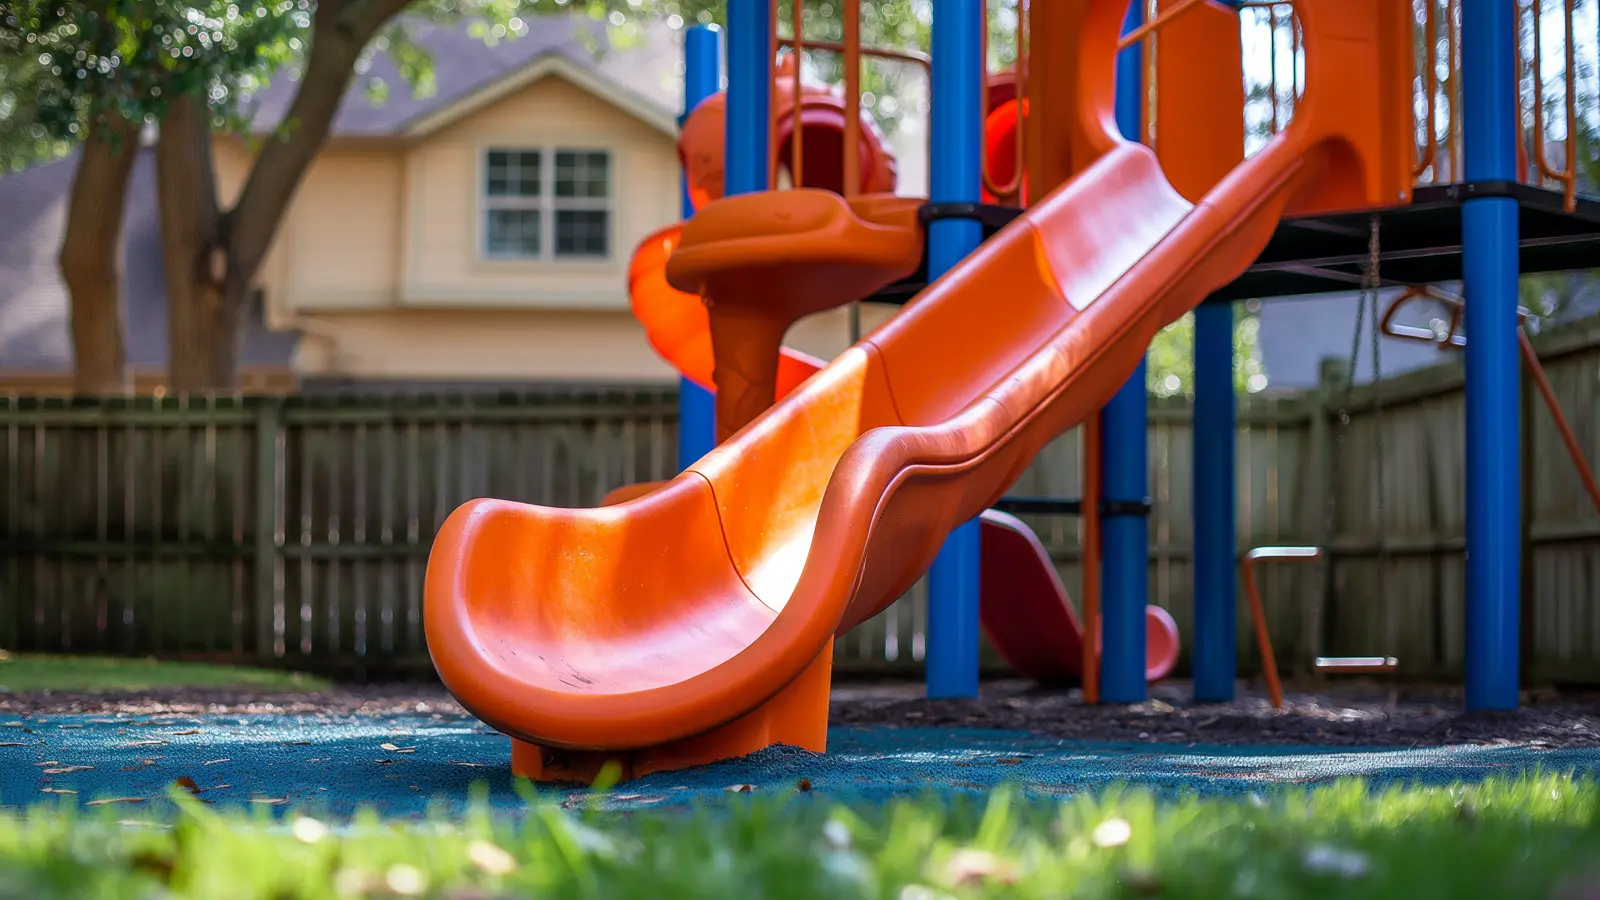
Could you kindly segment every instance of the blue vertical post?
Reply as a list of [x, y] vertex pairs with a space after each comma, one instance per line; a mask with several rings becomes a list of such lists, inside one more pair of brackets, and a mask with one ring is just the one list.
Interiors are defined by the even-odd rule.
[[[931, 120], [932, 135], [930, 199], [932, 203], [976, 203], [980, 201], [980, 143], [983, 131], [978, 90], [982, 82], [983, 63], [979, 28], [985, 23], [983, 0], [933, 0]], [[929, 584], [929, 616], [926, 667], [927, 694], [931, 697], [974, 697], [978, 689], [980, 523], [973, 519], [952, 531], [931, 568]], [[932, 222], [928, 229], [929, 278], [936, 278], [959, 263], [982, 242], [981, 224], [971, 219], [945, 219]]]
[[[687, 378], [680, 378], [678, 442], [678, 467], [681, 472], [715, 447], [715, 399], [713, 394]], [[706, 98], [716, 93], [720, 87], [720, 29], [714, 25], [692, 26], [685, 34], [685, 70], [683, 114], [679, 124]], [[682, 182], [681, 215], [686, 220], [694, 214], [686, 179]]]
[[[1102, 643], [1100, 697], [1106, 703], [1137, 703], [1146, 700], [1145, 659], [1145, 609], [1148, 591], [1148, 516], [1121, 512], [1104, 517], [1102, 528]], [[1142, 503], [1148, 499], [1148, 409], [1145, 362], [1141, 361], [1132, 376], [1102, 411], [1102, 499], [1112, 503]], [[1143, 44], [1124, 49], [1118, 56], [1116, 78], [1116, 118], [1124, 137], [1134, 141], [1142, 138], [1144, 101]], [[1123, 33], [1138, 27], [1144, 20], [1144, 2], [1130, 2]]]
[[[1519, 248], [1518, 202], [1510, 197], [1468, 198], [1463, 205], [1463, 238], [1467, 344], [1466, 355], [1466, 552], [1465, 692], [1467, 709], [1516, 709], [1519, 700], [1520, 450], [1518, 302]], [[1515, 130], [1519, 113], [1514, 52], [1518, 34], [1514, 0], [1465, 0], [1462, 7], [1463, 130], [1467, 182], [1517, 179]]]
[[1192, 653], [1194, 699], [1198, 702], [1227, 702], [1234, 699], [1237, 667], [1236, 610], [1236, 401], [1233, 373], [1234, 310], [1231, 303], [1204, 303], [1195, 310], [1194, 349], [1194, 395], [1192, 437], [1192, 490], [1194, 614]]
[[727, 0], [728, 82], [725, 127], [725, 194], [730, 195], [767, 190], [770, 164], [769, 121], [774, 62], [771, 50], [771, 30], [773, 25], [769, 0]]

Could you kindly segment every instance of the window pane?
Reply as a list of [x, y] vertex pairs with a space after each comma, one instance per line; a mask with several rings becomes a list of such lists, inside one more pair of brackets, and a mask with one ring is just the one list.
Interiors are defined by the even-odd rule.
[[493, 209], [488, 211], [486, 226], [486, 250], [488, 255], [500, 257], [537, 257], [540, 253], [540, 238], [541, 214], [539, 210], [510, 209]]
[[602, 151], [557, 151], [555, 159], [555, 196], [560, 197], [604, 199], [609, 196], [609, 155]]
[[538, 151], [500, 151], [489, 151], [486, 157], [486, 193], [492, 197], [541, 197], [542, 175], [542, 154]]
[[555, 225], [556, 255], [563, 257], [605, 257], [609, 251], [609, 213], [602, 210], [558, 210], [555, 215]]

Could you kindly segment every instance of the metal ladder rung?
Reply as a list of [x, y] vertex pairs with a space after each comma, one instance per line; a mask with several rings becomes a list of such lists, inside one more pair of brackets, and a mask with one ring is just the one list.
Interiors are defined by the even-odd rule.
[[1314, 664], [1318, 671], [1337, 674], [1352, 673], [1392, 672], [1398, 668], [1397, 658], [1385, 656], [1373, 656], [1371, 657], [1320, 657], [1315, 659]]

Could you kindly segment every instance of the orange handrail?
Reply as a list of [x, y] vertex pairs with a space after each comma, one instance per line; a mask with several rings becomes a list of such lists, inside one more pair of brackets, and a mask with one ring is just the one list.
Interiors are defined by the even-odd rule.
[[[1380, 323], [1380, 331], [1389, 336], [1408, 340], [1421, 341], [1456, 348], [1464, 346], [1465, 338], [1458, 334], [1462, 305], [1457, 298], [1431, 286], [1412, 286], [1405, 289], [1388, 307]], [[1418, 326], [1395, 324], [1394, 319], [1401, 308], [1415, 299], [1426, 299], [1437, 300], [1451, 309], [1449, 329], [1443, 337], [1431, 329]]]
[[1533, 19], [1533, 151], [1534, 163], [1541, 176], [1562, 184], [1565, 207], [1569, 213], [1576, 209], [1576, 122], [1574, 0], [1563, 0], [1565, 47], [1565, 107], [1566, 129], [1564, 171], [1556, 171], [1550, 168], [1545, 151], [1545, 127], [1543, 107], [1542, 48], [1542, 0], [1533, 0], [1531, 8]]
[[[846, 197], [852, 197], [860, 192], [861, 93], [860, 89], [861, 45], [860, 32], [861, 0], [843, 0], [844, 87], [846, 120], [845, 124], [842, 168]], [[796, 1], [795, 6], [799, 10], [804, 5]]]
[[1283, 708], [1283, 695], [1279, 672], [1254, 571], [1257, 560], [1265, 559], [1286, 560], [1320, 560], [1323, 556], [1323, 549], [1312, 546], [1268, 546], [1253, 548], [1245, 553], [1240, 563], [1241, 578], [1250, 608], [1265, 680], [1272, 705], [1277, 708]]
[[[931, 58], [921, 53], [862, 46], [860, 38], [860, 0], [844, 0], [845, 40], [840, 42], [807, 40], [798, 31], [795, 37], [774, 36], [774, 48], [788, 49], [795, 68], [794, 99], [795, 114], [799, 115], [802, 92], [800, 77], [801, 52], [809, 50], [844, 54], [844, 74], [845, 128], [842, 167], [846, 197], [859, 193], [861, 128], [860, 121], [860, 68], [862, 56], [916, 64], [931, 81]], [[791, 139], [791, 172], [795, 186], [801, 186], [803, 129], [797, 127]], [[776, 145], [777, 90], [776, 82], [773, 89], [774, 102], [769, 122], [769, 140]], [[775, 185], [779, 157], [774, 151], [771, 176]], [[797, 28], [802, 23], [797, 20], [792, 25]], [[931, 150], [931, 129], [928, 143]]]
[[1427, 0], [1424, 4], [1424, 91], [1426, 98], [1424, 133], [1425, 139], [1423, 150], [1413, 169], [1413, 176], [1420, 178], [1435, 162], [1437, 155], [1436, 116], [1437, 112], [1438, 74], [1437, 58], [1438, 26], [1435, 0]]
[[[1404, 292], [1390, 305], [1381, 322], [1381, 331], [1393, 337], [1427, 342], [1452, 349], [1460, 349], [1466, 346], [1466, 337], [1460, 333], [1465, 303], [1465, 299], [1428, 286], [1413, 286]], [[1535, 349], [1532, 345], [1525, 328], [1519, 324], [1518, 333], [1520, 351], [1532, 379], [1555, 423], [1558, 433], [1595, 508], [1600, 514], [1600, 485], [1564, 412]], [[1435, 300], [1451, 307], [1449, 331], [1441, 338], [1431, 330], [1415, 326], [1396, 325], [1393, 320], [1398, 310], [1406, 303], [1421, 296]], [[1530, 313], [1527, 309], [1518, 308], [1519, 322], [1524, 321]]]
[[1119, 39], [1118, 50], [1124, 50], [1143, 40], [1146, 36], [1164, 26], [1184, 13], [1198, 6], [1206, 0], [1182, 0], [1124, 35]]
[[[792, 85], [792, 107], [796, 122], [791, 139], [791, 176], [795, 187], [803, 186], [803, 146], [804, 128], [799, 125], [802, 112], [802, 67], [804, 47], [803, 25], [804, 4], [795, 0], [792, 4], [792, 14], [791, 18], [792, 40], [790, 52], [794, 70]], [[845, 143], [846, 155], [854, 145], [847, 139]], [[848, 178], [845, 183], [847, 188], [849, 184]]]
[[[983, 187], [996, 198], [1002, 201], [1020, 197], [1025, 171], [1025, 141], [1020, 138], [1023, 126], [1028, 77], [1027, 54], [1028, 0], [1017, 0], [1017, 20], [1015, 65], [1016, 79], [1017, 126], [1019, 137], [1015, 144], [1015, 168], [1012, 178], [1002, 186], [995, 183], [989, 167], [987, 141], [980, 142], [980, 169]], [[980, 121], [986, 122], [990, 113], [989, 102], [987, 61], [988, 55], [988, 0], [983, 0], [981, 6], [983, 21], [980, 26], [980, 39], [983, 45], [979, 56], [985, 62], [980, 68]]]
[[1522, 354], [1529, 367], [1530, 374], [1546, 405], [1556, 425], [1559, 434], [1596, 509], [1600, 514], [1600, 487], [1573, 430], [1565, 416], [1545, 371], [1524, 329], [1519, 329], [1518, 334]]
[[1450, 176], [1451, 180], [1458, 180], [1463, 170], [1461, 132], [1463, 119], [1462, 110], [1462, 86], [1457, 65], [1460, 48], [1460, 34], [1457, 20], [1460, 0], [1448, 0], [1446, 7], [1447, 23], [1446, 43], [1447, 51], [1447, 64], [1451, 73], [1449, 81], [1451, 90], [1450, 105], [1449, 144]]

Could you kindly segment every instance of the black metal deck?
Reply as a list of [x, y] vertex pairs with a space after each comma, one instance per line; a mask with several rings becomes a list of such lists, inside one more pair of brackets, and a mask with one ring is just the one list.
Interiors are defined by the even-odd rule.
[[[1579, 196], [1574, 212], [1566, 212], [1560, 191], [1509, 182], [1480, 182], [1416, 187], [1410, 203], [1377, 211], [1284, 219], [1260, 257], [1243, 275], [1208, 298], [1208, 302], [1228, 302], [1355, 290], [1362, 284], [1361, 268], [1368, 259], [1369, 219], [1374, 213], [1379, 217], [1381, 273], [1385, 284], [1416, 284], [1458, 281], [1463, 275], [1461, 228], [1463, 200], [1481, 197], [1510, 197], [1519, 203], [1521, 273], [1528, 274], [1600, 267], [1600, 198]], [[1020, 211], [998, 207], [935, 210], [923, 220], [955, 216], [980, 218], [987, 239]], [[904, 304], [926, 286], [926, 258], [918, 272], [867, 299], [871, 302]]]

